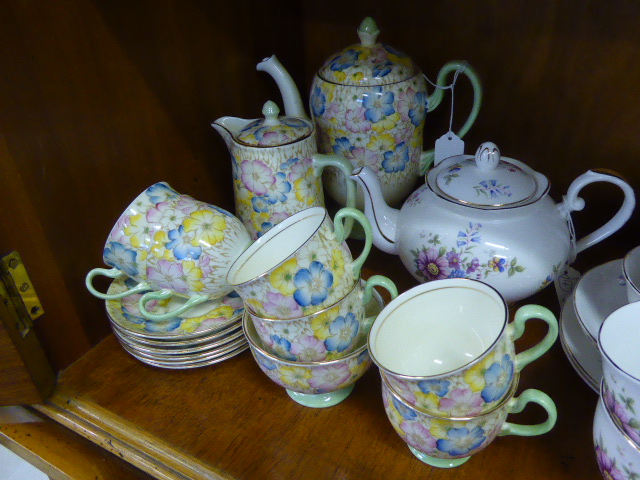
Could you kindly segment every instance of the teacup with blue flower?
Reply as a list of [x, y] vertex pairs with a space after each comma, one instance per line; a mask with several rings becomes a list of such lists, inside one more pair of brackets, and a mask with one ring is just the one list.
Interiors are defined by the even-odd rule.
[[[512, 387], [516, 375], [525, 366], [544, 354], [556, 340], [558, 332], [557, 320], [551, 311], [539, 305], [525, 305], [516, 312], [513, 321], [509, 322], [508, 307], [503, 297], [492, 287], [482, 282], [469, 279], [445, 279], [425, 283], [406, 291], [387, 305], [373, 323], [368, 340], [372, 359], [378, 366], [384, 379], [410, 404], [434, 416], [443, 417], [463, 417], [483, 414], [502, 402]], [[526, 321], [539, 318], [548, 325], [547, 333], [538, 344], [516, 355], [514, 341], [524, 333]]]
[[[353, 208], [343, 208], [336, 213], [333, 222], [324, 207], [311, 207], [295, 214], [273, 227], [249, 246], [231, 267], [226, 280], [243, 299], [247, 308], [257, 315], [265, 318], [290, 319], [313, 314], [331, 306], [347, 295], [356, 284], [362, 266], [370, 251], [372, 243], [371, 226], [363, 213]], [[345, 240], [344, 222], [350, 218], [355, 219], [362, 227], [365, 233], [365, 242], [361, 254], [354, 260]]]

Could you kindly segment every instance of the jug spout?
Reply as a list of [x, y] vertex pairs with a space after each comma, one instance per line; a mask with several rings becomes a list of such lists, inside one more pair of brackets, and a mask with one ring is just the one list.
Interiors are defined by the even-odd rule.
[[280, 90], [283, 100], [286, 115], [301, 118], [307, 118], [299, 91], [290, 75], [278, 60], [274, 54], [272, 56], [264, 59], [256, 66], [257, 70], [267, 72], [276, 82]]
[[399, 215], [399, 210], [388, 206], [384, 199], [380, 181], [377, 175], [370, 167], [365, 166], [354, 169], [350, 177], [362, 187], [362, 191], [364, 195], [364, 213], [371, 225], [373, 232], [373, 242], [375, 246], [386, 253], [395, 254], [399, 254], [398, 245], [396, 241], [397, 235], [397, 223]]
[[218, 131], [224, 140], [228, 148], [231, 150], [235, 142], [234, 137], [238, 135], [241, 130], [252, 121], [228, 116], [226, 117], [222, 117], [214, 121], [211, 126]]

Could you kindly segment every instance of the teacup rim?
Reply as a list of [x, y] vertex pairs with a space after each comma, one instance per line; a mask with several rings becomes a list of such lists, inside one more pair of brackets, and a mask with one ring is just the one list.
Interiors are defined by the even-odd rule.
[[[317, 233], [326, 219], [329, 215], [328, 211], [325, 207], [319, 206], [314, 206], [302, 210], [275, 225], [263, 235], [251, 243], [233, 262], [227, 272], [225, 278], [226, 283], [234, 288], [240, 286], [249, 284], [265, 276], [284, 263], [289, 259]], [[252, 277], [240, 283], [232, 283], [231, 278], [233, 270], [240, 270], [251, 256], [265, 244], [267, 243], [290, 227], [314, 214], [314, 211], [323, 212], [322, 219], [316, 228], [302, 244], [295, 250], [277, 263], [272, 266], [266, 271]], [[309, 214], [304, 217], [300, 215], [306, 212]], [[242, 264], [236, 267], [242, 260]]]
[[242, 315], [242, 327], [245, 335], [252, 349], [254, 349], [264, 356], [276, 362], [288, 365], [302, 367], [312, 367], [325, 366], [344, 362], [356, 357], [368, 350], [368, 342], [365, 340], [361, 346], [348, 354], [337, 359], [312, 362], [302, 362], [284, 359], [268, 352], [261, 346], [257, 342], [248, 331], [248, 327], [250, 319], [247, 311], [245, 310]]
[[[612, 358], [611, 353], [603, 344], [602, 338], [603, 336], [603, 332], [607, 327], [607, 321], [610, 319], [617, 320], [614, 315], [620, 315], [619, 311], [635, 308], [640, 308], [640, 302], [633, 302], [621, 306], [609, 315], [602, 324], [599, 330], [597, 343], [598, 345], [598, 349], [603, 358], [607, 360], [615, 369], [616, 371], [621, 373], [625, 377], [629, 378], [636, 382], [640, 382], [640, 375], [636, 376], [625, 369], [616, 361]], [[609, 320], [609, 325], [613, 324], [613, 322]]]
[[636, 285], [628, 274], [626, 266], [628, 258], [633, 254], [640, 250], [640, 244], [626, 253], [622, 259], [622, 267], [623, 275], [625, 279], [633, 288], [636, 291], [640, 294], [640, 286]]
[[[381, 369], [396, 377], [413, 381], [420, 379], [432, 379], [446, 377], [453, 375], [479, 362], [487, 356], [497, 344], [504, 334], [509, 324], [509, 306], [505, 299], [495, 287], [478, 280], [466, 278], [456, 278], [454, 279], [448, 279], [436, 280], [418, 285], [404, 292], [386, 305], [385, 308], [388, 308], [395, 303], [399, 304], [407, 299], [415, 295], [409, 293], [413, 290], [423, 288], [429, 285], [438, 282], [456, 283], [461, 282], [474, 282], [479, 286], [493, 291], [504, 307], [504, 316], [502, 326], [499, 332], [489, 346], [485, 348], [483, 352], [465, 364], [448, 371], [431, 375], [412, 375], [396, 372], [380, 364], [374, 353], [373, 349], [370, 348], [370, 355], [374, 363]], [[374, 321], [367, 336], [367, 345], [371, 345], [371, 336], [380, 317], [380, 313]], [[441, 288], [454, 288], [445, 286]], [[436, 290], [435, 288], [427, 291]]]
[[381, 373], [381, 378], [384, 385], [392, 395], [406, 407], [417, 412], [422, 416], [432, 419], [459, 421], [472, 421], [493, 414], [497, 411], [502, 408], [514, 397], [519, 385], [520, 374], [516, 371], [507, 394], [495, 405], [490, 409], [476, 415], [471, 415], [463, 417], [451, 416], [440, 416], [432, 414], [417, 406], [408, 403], [402, 396], [389, 382]]
[[631, 438], [629, 436], [622, 426], [620, 421], [617, 416], [613, 414], [609, 408], [604, 400], [604, 389], [605, 381], [603, 378], [600, 383], [599, 392], [599, 397], [598, 402], [601, 403], [601, 407], [604, 412], [606, 416], [617, 432], [632, 448], [640, 454], [640, 446]]

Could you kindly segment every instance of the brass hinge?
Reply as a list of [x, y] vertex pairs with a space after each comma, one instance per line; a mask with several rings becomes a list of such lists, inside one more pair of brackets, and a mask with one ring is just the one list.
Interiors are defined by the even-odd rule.
[[22, 337], [25, 337], [33, 327], [33, 321], [42, 315], [44, 311], [36, 292], [20, 256], [17, 251], [14, 251], [3, 257], [0, 266], [0, 273], [2, 280], [2, 284], [0, 284], [0, 296], [3, 302], [7, 305], [11, 302], [17, 314], [16, 322]]

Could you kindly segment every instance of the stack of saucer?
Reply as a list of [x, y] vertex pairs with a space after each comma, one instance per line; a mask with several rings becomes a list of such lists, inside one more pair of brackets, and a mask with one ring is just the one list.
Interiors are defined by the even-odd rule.
[[[151, 321], [140, 315], [138, 304], [143, 292], [118, 299], [105, 300], [106, 309], [113, 333], [126, 351], [139, 360], [149, 365], [171, 369], [190, 369], [214, 364], [235, 356], [248, 348], [247, 341], [242, 329], [243, 301], [237, 294], [232, 293], [219, 300], [210, 300], [188, 311], [188, 317], [176, 317], [161, 321]], [[175, 296], [165, 301], [149, 302], [147, 306], [151, 312], [160, 314], [173, 310], [187, 300]], [[121, 277], [111, 282], [108, 294], [117, 294], [136, 286], [134, 281]]]

